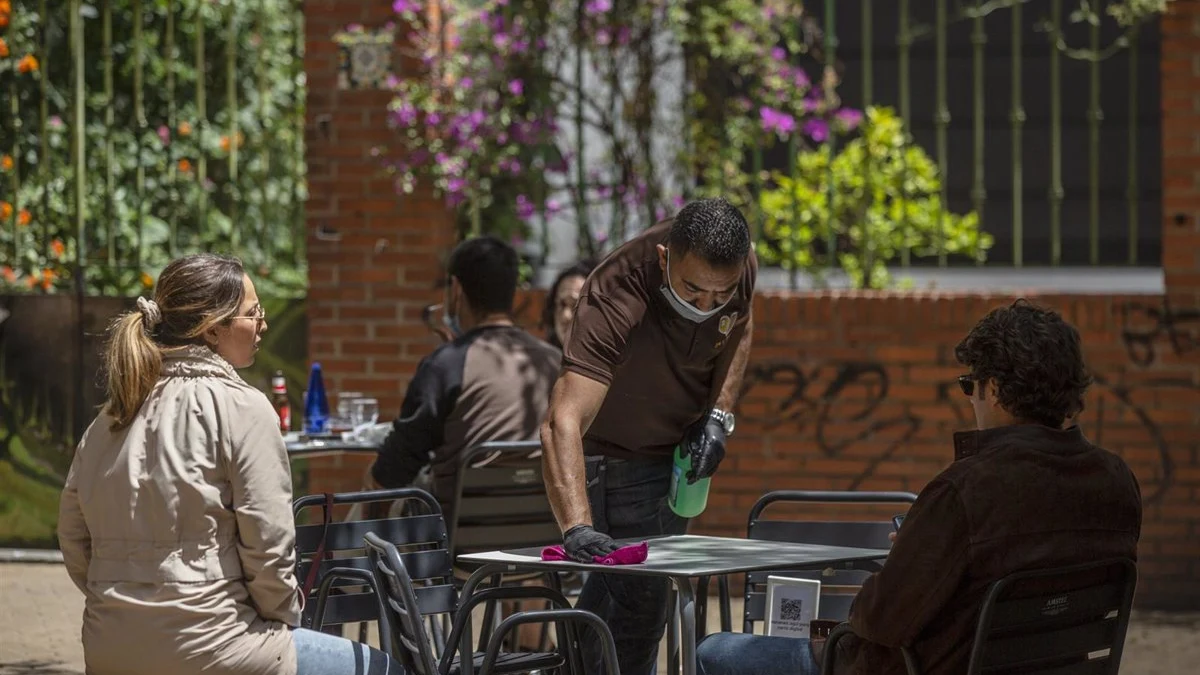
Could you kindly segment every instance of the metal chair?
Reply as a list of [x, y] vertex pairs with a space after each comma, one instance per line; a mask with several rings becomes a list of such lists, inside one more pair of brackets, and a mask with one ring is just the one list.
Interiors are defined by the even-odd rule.
[[465, 451], [460, 460], [451, 501], [447, 510], [450, 546], [456, 560], [460, 554], [505, 548], [521, 548], [561, 543], [561, 533], [549, 503], [542, 471], [539, 440], [514, 442], [487, 442]]
[[[768, 506], [782, 503], [905, 504], [905, 508], [916, 500], [917, 495], [907, 492], [843, 491], [818, 491], [787, 490], [769, 492], [761, 497], [748, 513], [747, 538], [751, 539], [865, 548], [890, 548], [889, 534], [895, 530], [890, 521], [825, 521], [771, 520], [760, 518]], [[829, 587], [859, 588], [870, 573], [861, 570], [811, 571], [780, 570], [747, 574], [744, 596], [743, 632], [752, 633], [754, 622], [765, 620], [767, 576], [775, 575], [821, 580], [822, 591], [817, 619], [846, 620], [854, 596], [852, 592], [831, 593]], [[720, 605], [722, 631], [732, 631], [728, 577], [720, 577], [719, 581]], [[702, 580], [702, 589], [707, 590], [707, 580]]]
[[[450, 548], [455, 561], [461, 554], [488, 550], [544, 546], [561, 543], [561, 532], [548, 500], [542, 470], [540, 441], [500, 441], [483, 443], [464, 452], [459, 462], [451, 500], [447, 510]], [[496, 576], [491, 579], [492, 586], [545, 578], [548, 586], [562, 594], [564, 587], [561, 576], [552, 572]], [[488, 630], [497, 616], [495, 603], [488, 603], [483, 625]], [[539, 640], [541, 650], [547, 648], [549, 623]], [[483, 650], [486, 645], [481, 641], [478, 649]]]
[[[1118, 675], [1137, 579], [1136, 563], [1128, 558], [1116, 558], [1061, 567], [1015, 572], [992, 584], [982, 606], [969, 658], [967, 675], [1009, 675]], [[827, 641], [822, 664], [822, 673], [834, 675], [836, 642], [852, 631], [847, 623], [836, 627]], [[902, 650], [908, 675], [920, 675], [919, 662], [912, 650], [905, 646]]]
[[[293, 513], [297, 520], [305, 510], [320, 506], [323, 512], [322, 523], [296, 526], [297, 579], [308, 580], [311, 574], [315, 581], [305, 602], [302, 620], [305, 627], [321, 630], [350, 623], [360, 623], [359, 641], [366, 642], [366, 623], [380, 621], [383, 615], [381, 597], [377, 590], [369, 561], [364, 552], [363, 536], [370, 531], [389, 539], [401, 535], [399, 519], [368, 519], [344, 522], [333, 522], [332, 506], [403, 500], [414, 500], [436, 515], [440, 524], [440, 506], [427, 492], [412, 488], [395, 489], [342, 493], [306, 495], [293, 502]], [[381, 648], [386, 651], [386, 630], [380, 625]]]
[[[377, 586], [383, 594], [387, 629], [390, 633], [391, 654], [407, 669], [420, 675], [456, 675], [479, 672], [488, 655], [471, 650], [471, 611], [480, 603], [508, 599], [545, 599], [560, 611], [570, 609], [569, 602], [553, 589], [535, 586], [485, 588], [466, 598], [460, 598], [454, 580], [440, 514], [436, 518], [437, 528], [428, 517], [401, 518], [408, 531], [399, 544], [408, 551], [402, 553], [397, 545], [373, 533], [367, 533], [364, 538]], [[544, 620], [556, 621], [559, 652], [500, 653], [496, 644], [489, 666], [494, 673], [512, 673], [568, 667], [578, 673], [577, 642], [565, 615], [551, 613]], [[429, 635], [425, 629], [425, 618], [453, 614], [449, 637], [439, 659], [434, 653]], [[522, 617], [540, 617], [542, 612], [525, 612]]]
[[519, 612], [505, 619], [497, 629], [490, 640], [479, 671], [479, 675], [492, 675], [503, 639], [510, 631], [520, 625], [527, 623], [552, 621], [556, 623], [571, 621], [584, 624], [597, 632], [601, 641], [605, 670], [608, 675], [620, 675], [616, 645], [608, 625], [594, 613], [578, 609], [548, 610], [536, 612]]

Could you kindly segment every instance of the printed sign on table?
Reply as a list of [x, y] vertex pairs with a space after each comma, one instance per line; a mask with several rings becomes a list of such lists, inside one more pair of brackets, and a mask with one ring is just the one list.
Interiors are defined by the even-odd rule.
[[820, 580], [802, 579], [772, 575], [768, 576], [767, 599], [766, 635], [797, 638], [810, 638], [810, 622], [817, 617], [821, 586]]

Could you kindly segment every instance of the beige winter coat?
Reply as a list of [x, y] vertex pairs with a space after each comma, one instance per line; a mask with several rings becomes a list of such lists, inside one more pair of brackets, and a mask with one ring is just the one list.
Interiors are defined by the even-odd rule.
[[102, 413], [91, 425], [77, 449], [60, 503], [59, 539], [69, 575], [86, 596], [82, 635], [88, 674], [180, 674], [295, 675], [296, 659], [289, 626], [299, 625], [290, 467], [274, 411], [264, 394], [245, 383], [228, 363], [205, 347], [189, 347], [164, 360], [164, 373], [129, 428], [110, 432], [111, 417]]

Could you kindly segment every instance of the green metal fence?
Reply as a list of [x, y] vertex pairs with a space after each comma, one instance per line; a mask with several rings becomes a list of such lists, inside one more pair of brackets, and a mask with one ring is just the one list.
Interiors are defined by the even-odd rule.
[[78, 0], [15, 0], [4, 37], [10, 57], [0, 60], [0, 152], [4, 158], [0, 180], [0, 258], [6, 288], [124, 294], [141, 290], [169, 258], [199, 249], [237, 253], [264, 277], [260, 284], [269, 295], [302, 294], [305, 283], [303, 203], [305, 199], [303, 131], [304, 110], [303, 19], [298, 0], [258, 0], [252, 4], [225, 0]]
[[[941, 203], [979, 213], [984, 228], [997, 238], [987, 263], [997, 265], [1159, 265], [1160, 256], [1161, 204], [1157, 14], [1128, 26], [1117, 22], [1107, 11], [1114, 2], [1061, 0], [828, 0], [805, 5], [823, 31], [824, 63], [835, 63], [840, 77], [839, 95], [846, 106], [895, 106], [917, 143], [934, 155], [942, 180]], [[921, 264], [977, 264], [974, 260], [953, 260], [942, 250]], [[905, 266], [919, 262], [905, 250], [900, 261]]]

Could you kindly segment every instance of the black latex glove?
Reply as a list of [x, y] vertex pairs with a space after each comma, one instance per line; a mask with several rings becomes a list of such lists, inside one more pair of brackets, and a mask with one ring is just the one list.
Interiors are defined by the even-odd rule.
[[564, 550], [570, 558], [578, 562], [587, 563], [594, 563], [594, 557], [603, 557], [620, 548], [611, 537], [606, 534], [597, 531], [590, 525], [577, 525], [564, 533]]
[[685, 434], [683, 446], [690, 456], [692, 467], [686, 477], [689, 485], [701, 479], [711, 477], [716, 471], [725, 454], [726, 433], [723, 425], [717, 420], [709, 416], [689, 428]]

